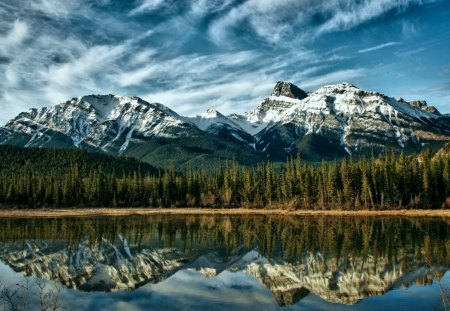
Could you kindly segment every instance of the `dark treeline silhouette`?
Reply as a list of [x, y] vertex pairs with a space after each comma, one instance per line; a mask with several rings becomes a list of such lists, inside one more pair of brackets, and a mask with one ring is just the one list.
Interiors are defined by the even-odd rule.
[[[202, 169], [198, 170], [186, 169], [182, 172], [171, 169], [160, 171], [130, 159], [120, 159], [94, 154], [73, 150], [22, 149], [15, 147], [0, 148], [0, 202], [7, 206], [17, 206], [30, 208], [49, 207], [244, 207], [252, 208], [277, 207], [296, 209], [352, 209], [440, 208], [445, 206], [445, 200], [450, 194], [450, 153], [425, 151], [417, 155], [396, 154], [392, 151], [376, 157], [347, 158], [341, 161], [325, 162], [314, 164], [302, 161], [300, 157], [288, 160], [281, 169], [275, 169], [272, 162], [262, 163], [253, 168], [239, 166], [236, 161], [226, 161], [213, 170]], [[82, 160], [72, 154], [83, 153], [91, 156], [91, 161]], [[58, 165], [62, 158], [65, 162], [64, 166]]]

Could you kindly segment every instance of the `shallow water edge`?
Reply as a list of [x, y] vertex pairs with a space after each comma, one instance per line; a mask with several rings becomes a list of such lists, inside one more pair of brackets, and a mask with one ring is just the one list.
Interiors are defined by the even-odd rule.
[[450, 218], [450, 209], [428, 210], [409, 209], [389, 210], [299, 210], [277, 209], [251, 209], [239, 208], [209, 209], [201, 208], [88, 208], [72, 209], [66, 208], [64, 209], [0, 209], [0, 218], [16, 218], [39, 217], [80, 217], [103, 216], [120, 216], [143, 215], [168, 214], [193, 215], [284, 215], [306, 215], [353, 216], [397, 216], [420, 217], [444, 217], [446, 220]]

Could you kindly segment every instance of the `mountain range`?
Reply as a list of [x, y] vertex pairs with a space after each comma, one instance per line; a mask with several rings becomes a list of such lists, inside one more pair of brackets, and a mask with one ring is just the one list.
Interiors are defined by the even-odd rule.
[[76, 148], [119, 156], [134, 157], [160, 167], [177, 166], [189, 166], [196, 167], [205, 163], [213, 164], [221, 160], [234, 158], [241, 164], [250, 165], [263, 160], [283, 161], [300, 153], [304, 159], [312, 161], [331, 160], [350, 155], [377, 153], [392, 149], [414, 152], [426, 147], [438, 147], [450, 140], [450, 116], [441, 114], [437, 109], [423, 101], [407, 101], [386, 96], [378, 92], [366, 91], [348, 83], [325, 86], [308, 94], [291, 83], [278, 81], [269, 97], [253, 110], [242, 114], [225, 115], [216, 110], [209, 109], [196, 117], [184, 117], [160, 103], [149, 103], [136, 96], [126, 97], [111, 95], [90, 95], [72, 99], [58, 105], [29, 110], [21, 113], [0, 128], [0, 144], [8, 144], [26, 147], [43, 147]]

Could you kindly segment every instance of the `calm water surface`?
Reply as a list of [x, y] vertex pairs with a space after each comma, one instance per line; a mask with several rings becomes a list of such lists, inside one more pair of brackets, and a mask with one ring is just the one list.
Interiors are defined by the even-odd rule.
[[[444, 310], [445, 296], [450, 294], [450, 249], [449, 224], [442, 219], [420, 218], [333, 217], [231, 216], [198, 216], [157, 215], [133, 217], [70, 218], [40, 219], [0, 219], [0, 282], [6, 289], [14, 290], [15, 286], [43, 280], [51, 292], [60, 290], [59, 301], [66, 310], [303, 310]], [[38, 309], [38, 286], [29, 286], [30, 309]]]

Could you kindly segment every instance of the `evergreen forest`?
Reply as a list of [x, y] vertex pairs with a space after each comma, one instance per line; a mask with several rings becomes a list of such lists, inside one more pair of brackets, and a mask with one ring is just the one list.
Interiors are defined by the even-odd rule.
[[303, 161], [300, 156], [290, 159], [280, 166], [270, 162], [261, 163], [252, 167], [239, 165], [234, 161], [224, 161], [215, 168], [185, 169], [180, 172], [176, 168], [162, 170], [130, 158], [118, 158], [72, 149], [47, 149], [0, 146], [0, 204], [4, 207], [39, 208], [80, 207], [152, 207], [156, 208], [183, 207], [216, 208], [246, 208], [325, 209], [344, 209], [348, 210], [446, 208], [445, 200], [450, 194], [450, 145], [436, 152], [427, 150], [415, 155], [391, 152], [359, 158], [349, 157], [339, 161], [312, 163]]

